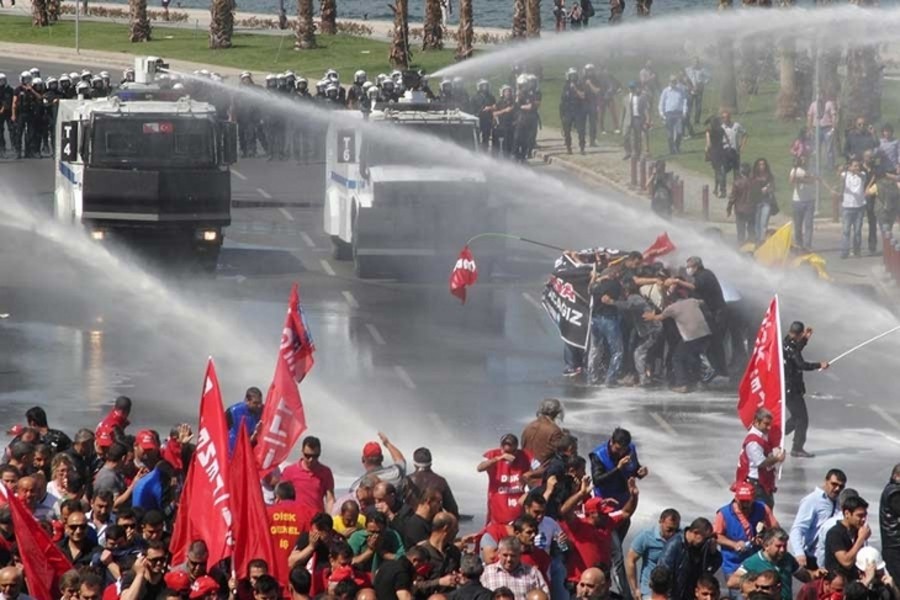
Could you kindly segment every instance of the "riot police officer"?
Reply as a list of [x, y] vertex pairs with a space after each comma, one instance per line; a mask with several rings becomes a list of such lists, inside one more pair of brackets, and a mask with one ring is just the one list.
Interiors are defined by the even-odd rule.
[[11, 116], [14, 126], [14, 135], [13, 144], [18, 159], [34, 157], [34, 146], [33, 142], [36, 116], [39, 96], [32, 88], [32, 77], [30, 71], [23, 71], [20, 75], [20, 84], [14, 89]]
[[70, 99], [74, 98], [75, 94], [75, 89], [72, 83], [70, 75], [64, 73], [60, 76], [59, 80], [59, 87], [62, 99]]
[[482, 148], [486, 151], [489, 149], [492, 136], [493, 122], [494, 120], [493, 113], [496, 103], [495, 97], [491, 93], [490, 88], [490, 84], [487, 80], [483, 79], [478, 81], [476, 94], [471, 101], [471, 108], [474, 115], [478, 117], [479, 121], [479, 129], [480, 141]]
[[[238, 93], [234, 96], [232, 106], [232, 117], [238, 125], [238, 133], [241, 158], [252, 158], [256, 156], [257, 150], [257, 133], [260, 127], [259, 111], [256, 99], [248, 93]], [[244, 71], [239, 78], [239, 89], [248, 92], [257, 87], [253, 81], [251, 72]]]
[[[285, 143], [283, 121], [277, 107], [277, 102], [271, 102], [272, 106], [267, 106], [262, 115], [265, 128], [265, 134], [267, 142], [267, 160], [271, 161], [283, 158]], [[279, 76], [274, 74], [270, 74], [266, 76], [265, 84], [267, 92], [276, 98], [280, 92], [278, 88], [279, 84]], [[283, 76], [281, 76], [282, 82], [283, 85]]]
[[534, 134], [537, 129], [537, 112], [539, 101], [532, 88], [528, 75], [522, 74], [517, 81], [516, 110], [516, 117], [514, 129], [514, 148], [513, 153], [517, 161], [525, 162], [531, 155]]
[[11, 120], [13, 97], [13, 91], [12, 87], [8, 85], [6, 74], [0, 73], [0, 158], [5, 158], [6, 154], [6, 132], [9, 131], [9, 136], [10, 144], [13, 145], [14, 135], [14, 126]]
[[47, 89], [43, 97], [44, 102], [48, 149], [48, 153], [52, 156], [55, 146], [55, 130], [58, 112], [59, 101], [65, 98], [59, 86], [59, 82], [56, 78], [50, 77], [47, 81]]
[[440, 102], [448, 107], [452, 107], [455, 106], [455, 101], [453, 93], [453, 85], [451, 79], [442, 79], [439, 86], [438, 98]]
[[363, 88], [364, 84], [367, 83], [367, 76], [365, 71], [361, 70], [357, 70], [354, 75], [354, 81], [347, 93], [347, 107], [351, 109], [356, 109], [360, 108], [360, 104], [366, 99]]
[[580, 153], [585, 154], [585, 126], [586, 112], [585, 108], [587, 95], [584, 87], [578, 79], [578, 71], [574, 68], [569, 68], [566, 73], [566, 80], [562, 90], [559, 108], [565, 143], [568, 155], [572, 153], [572, 126], [577, 130]]
[[516, 103], [512, 87], [505, 85], [500, 88], [500, 96], [493, 111], [493, 117], [494, 121], [492, 137], [492, 151], [495, 156], [502, 154], [506, 158], [511, 156], [513, 148]]
[[107, 95], [104, 84], [102, 79], [99, 76], [92, 79], [90, 83], [91, 87], [91, 98], [97, 99], [101, 98], [105, 98]]
[[465, 87], [465, 83], [462, 77], [453, 77], [452, 84], [452, 92], [456, 108], [464, 112], [470, 112], [470, 105], [469, 107], [470, 100], [469, 95]]

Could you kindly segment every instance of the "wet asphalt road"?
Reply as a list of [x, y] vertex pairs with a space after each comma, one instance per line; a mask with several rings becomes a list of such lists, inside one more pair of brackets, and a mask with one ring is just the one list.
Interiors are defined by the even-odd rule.
[[[0, 312], [11, 315], [0, 322], [0, 426], [19, 422], [30, 404], [44, 404], [54, 424], [68, 430], [95, 424], [117, 394], [127, 394], [137, 402], [133, 422], [165, 429], [178, 421], [195, 421], [206, 355], [215, 356], [227, 403], [237, 402], [246, 386], [268, 388], [290, 283], [299, 280], [305, 309], [317, 346], [316, 365], [302, 388], [310, 432], [324, 439], [323, 461], [335, 469], [339, 485], [356, 477], [361, 446], [384, 430], [410, 458], [415, 447], [429, 445], [435, 457], [435, 470], [448, 477], [466, 513], [483, 514], [485, 482], [474, 470], [481, 454], [508, 431], [520, 432], [542, 397], [559, 396], [567, 406], [566, 424], [579, 438], [583, 451], [593, 447], [617, 425], [631, 429], [651, 476], [643, 482], [639, 521], [649, 523], [660, 509], [673, 504], [687, 516], [707, 515], [726, 502], [743, 433], [734, 415], [735, 395], [726, 383], [719, 390], [682, 396], [662, 391], [608, 390], [568, 386], [560, 376], [562, 347], [539, 304], [542, 276], [555, 257], [552, 252], [517, 250], [497, 268], [497, 276], [476, 284], [465, 307], [447, 293], [446, 277], [455, 257], [447, 257], [447, 270], [413, 282], [357, 280], [349, 264], [332, 260], [329, 241], [322, 231], [320, 207], [295, 205], [311, 185], [309, 171], [250, 159], [236, 164], [232, 180], [236, 206], [215, 277], [149, 269], [110, 258], [107, 252], [71, 234], [55, 240], [41, 228], [7, 219], [0, 235]], [[895, 382], [894, 343], [824, 374], [807, 375], [812, 423], [808, 447], [819, 455], [815, 460], [787, 463], [780, 486], [777, 514], [787, 523], [797, 502], [833, 465], [849, 471], [851, 485], [874, 503], [896, 457], [900, 438], [900, 419]], [[48, 220], [53, 188], [52, 160], [0, 161], [0, 192], [5, 206], [17, 200]], [[566, 211], [561, 205], [514, 211], [512, 226], [578, 247], [590, 244], [591, 224], [548, 218]], [[8, 75], [31, 65], [5, 61]], [[73, 70], [72, 66], [37, 65], [54, 73]], [[564, 177], [554, 167], [538, 166], [547, 176]], [[814, 338], [808, 359], [821, 360]], [[595, 189], [595, 193], [616, 196], [611, 190]]]

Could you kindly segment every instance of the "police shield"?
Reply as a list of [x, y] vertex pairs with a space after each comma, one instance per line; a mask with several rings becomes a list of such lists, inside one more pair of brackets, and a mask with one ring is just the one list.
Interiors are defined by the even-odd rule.
[[78, 156], [78, 129], [79, 125], [78, 121], [68, 121], [61, 124], [60, 149], [60, 161], [73, 162], [77, 160]]

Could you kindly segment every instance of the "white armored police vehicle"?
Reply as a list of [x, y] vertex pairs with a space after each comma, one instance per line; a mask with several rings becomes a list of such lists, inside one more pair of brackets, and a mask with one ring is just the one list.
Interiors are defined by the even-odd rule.
[[56, 134], [55, 218], [86, 227], [95, 240], [120, 239], [132, 244], [147, 245], [163, 256], [196, 258], [206, 269], [215, 269], [223, 238], [223, 228], [230, 224], [231, 188], [229, 165], [236, 161], [236, 131], [234, 125], [217, 119], [215, 106], [186, 97], [183, 90], [159, 80], [157, 74], [168, 67], [157, 57], [136, 58], [135, 81], [124, 83], [116, 93], [108, 98], [63, 100], [59, 104]]
[[[327, 134], [324, 215], [324, 230], [332, 238], [335, 259], [354, 260], [355, 271], [358, 277], [397, 276], [413, 270], [428, 271], [432, 258], [439, 260], [442, 267], [455, 256], [468, 238], [480, 232], [499, 227], [500, 212], [492, 206], [485, 174], [481, 171], [440, 164], [433, 159], [434, 153], [423, 153], [419, 136], [406, 147], [398, 144], [396, 134], [386, 141], [377, 126], [382, 124], [426, 134], [455, 143], [473, 152], [478, 150], [477, 136], [478, 120], [475, 116], [429, 102], [421, 92], [407, 91], [401, 101], [375, 105], [367, 118], [375, 127], [353, 126], [346, 123], [332, 124]], [[359, 114], [361, 126], [366, 115]]]

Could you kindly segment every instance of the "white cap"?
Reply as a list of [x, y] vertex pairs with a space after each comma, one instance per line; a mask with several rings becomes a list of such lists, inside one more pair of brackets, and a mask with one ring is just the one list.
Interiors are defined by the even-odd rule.
[[884, 570], [886, 565], [879, 551], [875, 547], [867, 546], [862, 548], [857, 552], [856, 559], [856, 566], [860, 571], [864, 572], [869, 564], [870, 563], [874, 563], [876, 570]]

